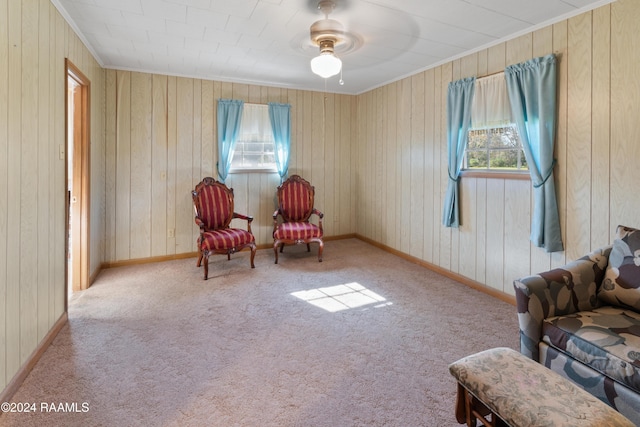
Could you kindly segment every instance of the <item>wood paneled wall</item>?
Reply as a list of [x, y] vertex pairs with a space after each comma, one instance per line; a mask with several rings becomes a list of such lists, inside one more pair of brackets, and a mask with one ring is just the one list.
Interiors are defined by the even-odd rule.
[[[635, 74], [640, 67], [640, 33], [634, 29], [640, 18], [640, 1], [618, 0], [611, 4], [357, 96], [328, 94], [101, 69], [77, 36], [48, 0], [0, 0], [0, 100], [0, 142], [0, 378], [3, 390], [64, 310], [65, 168], [57, 153], [64, 144], [64, 60], [66, 56], [92, 81], [90, 275], [106, 262], [193, 252], [196, 235], [189, 192], [204, 175], [215, 175], [216, 151], [215, 100], [221, 97], [256, 102], [290, 102], [293, 107], [293, 139], [290, 172], [302, 174], [316, 186], [317, 206], [324, 211], [327, 236], [358, 234], [511, 295], [513, 278], [559, 265], [611, 241], [616, 224], [639, 226], [640, 199], [634, 197], [640, 171], [633, 162], [640, 157], [639, 131], [640, 83]], [[441, 225], [442, 200], [446, 187], [446, 89], [449, 82], [467, 76], [481, 76], [553, 51], [560, 56], [556, 183], [565, 251], [549, 255], [528, 243], [532, 200], [530, 182], [489, 178], [464, 178], [461, 182], [462, 227], [452, 230]], [[235, 188], [237, 210], [255, 216], [254, 228], [259, 244], [270, 244], [271, 217], [278, 178], [271, 174], [239, 174], [228, 177], [228, 184]], [[168, 237], [168, 229], [175, 229], [175, 237]]]
[[[637, 113], [640, 108], [640, 82], [636, 74], [640, 66], [640, 35], [633, 27], [640, 17], [640, 2], [629, 0], [618, 1], [363, 94], [358, 97], [357, 186], [358, 203], [355, 224], [357, 233], [422, 260], [509, 294], [513, 294], [512, 282], [515, 278], [559, 266], [611, 241], [617, 224], [640, 227], [640, 199], [633, 196], [640, 169], [633, 166], [640, 153]], [[461, 181], [461, 228], [455, 229], [442, 227], [442, 204], [447, 182], [446, 159], [446, 95], [448, 82], [470, 76], [482, 76], [501, 71], [506, 66], [553, 52], [559, 56], [559, 119], [557, 135], [555, 178], [565, 252], [549, 254], [531, 244], [529, 238], [533, 201], [530, 181], [464, 177]]]
[[65, 58], [69, 58], [92, 82], [91, 170], [91, 190], [93, 203], [91, 209], [91, 271], [97, 271], [102, 261], [102, 240], [104, 225], [103, 192], [104, 182], [104, 72], [49, 0], [0, 0], [0, 135], [0, 390], [4, 389], [63, 313], [65, 308], [65, 202], [66, 198], [65, 163], [59, 156], [60, 147], [65, 148]]
[[[279, 102], [292, 104], [292, 149], [289, 172], [300, 174], [316, 187], [315, 205], [325, 213], [324, 227], [327, 237], [353, 232], [353, 216], [355, 201], [352, 197], [354, 171], [352, 161], [356, 131], [353, 121], [356, 105], [354, 96], [330, 94], [121, 71], [107, 70], [106, 75], [106, 236], [105, 261], [109, 262], [194, 252], [198, 230], [194, 223], [191, 191], [204, 176], [217, 176], [217, 99], [226, 98], [256, 103]], [[254, 216], [252, 228], [259, 245], [271, 244], [275, 191], [281, 180], [276, 173], [242, 173], [229, 175], [225, 183], [234, 189], [236, 211]], [[246, 223], [238, 221], [237, 226], [246, 227]], [[176, 231], [170, 238], [169, 229]]]

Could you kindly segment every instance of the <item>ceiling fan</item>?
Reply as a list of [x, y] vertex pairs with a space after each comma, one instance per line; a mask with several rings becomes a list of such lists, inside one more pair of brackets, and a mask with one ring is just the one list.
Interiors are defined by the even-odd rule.
[[[319, 48], [320, 54], [312, 59], [310, 63], [312, 72], [326, 79], [336, 75], [342, 71], [342, 61], [336, 56], [335, 51], [336, 47], [342, 45], [350, 45], [344, 50], [352, 50], [356, 44], [357, 37], [345, 31], [343, 25], [336, 20], [329, 18], [329, 14], [333, 11], [336, 5], [334, 1], [330, 0], [320, 0], [317, 7], [324, 15], [324, 18], [313, 23], [310, 28], [310, 39], [313, 45]], [[339, 84], [343, 84], [342, 77]]]

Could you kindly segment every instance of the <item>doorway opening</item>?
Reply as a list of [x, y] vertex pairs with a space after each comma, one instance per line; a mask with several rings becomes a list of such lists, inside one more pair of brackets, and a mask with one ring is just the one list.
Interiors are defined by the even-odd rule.
[[90, 82], [70, 60], [66, 59], [66, 178], [67, 210], [67, 228], [66, 251], [67, 258], [66, 275], [67, 302], [74, 291], [88, 289], [89, 255], [89, 178], [90, 174], [89, 165], [89, 150], [90, 146], [89, 135], [89, 118]]

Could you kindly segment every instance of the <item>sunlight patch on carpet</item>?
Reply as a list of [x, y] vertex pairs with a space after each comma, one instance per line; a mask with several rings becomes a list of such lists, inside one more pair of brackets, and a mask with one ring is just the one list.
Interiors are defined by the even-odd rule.
[[318, 307], [330, 312], [334, 312], [377, 304], [373, 307], [377, 308], [393, 304], [391, 302], [387, 302], [385, 298], [356, 282], [351, 283], [302, 291], [294, 292], [291, 295]]

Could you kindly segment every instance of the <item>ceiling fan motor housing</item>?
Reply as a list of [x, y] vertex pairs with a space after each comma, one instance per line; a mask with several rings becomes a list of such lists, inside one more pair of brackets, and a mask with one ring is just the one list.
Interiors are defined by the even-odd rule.
[[[312, 42], [316, 45], [320, 47], [320, 51], [323, 52], [323, 43], [325, 47], [333, 50], [334, 45], [338, 44], [344, 40], [344, 28], [341, 23], [335, 20], [326, 18], [313, 23], [310, 29], [310, 37]], [[330, 42], [330, 46], [326, 45]]]

